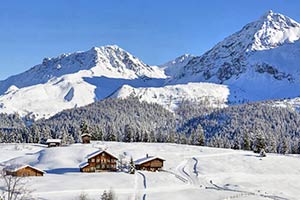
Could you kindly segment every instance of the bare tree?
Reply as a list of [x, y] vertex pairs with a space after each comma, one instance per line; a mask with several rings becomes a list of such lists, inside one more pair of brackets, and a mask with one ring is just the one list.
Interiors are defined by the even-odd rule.
[[19, 177], [15, 176], [7, 175], [4, 170], [1, 170], [0, 178], [2, 183], [3, 183], [0, 189], [2, 192], [0, 199], [1, 200], [31, 200], [33, 199], [31, 195], [32, 191], [27, 188], [26, 186], [26, 184], [27, 186], [25, 177]]

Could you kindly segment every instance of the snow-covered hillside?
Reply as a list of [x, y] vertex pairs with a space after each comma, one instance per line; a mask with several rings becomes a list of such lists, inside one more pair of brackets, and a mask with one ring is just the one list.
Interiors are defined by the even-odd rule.
[[174, 83], [199, 82], [210, 82], [228, 85], [231, 92], [230, 101], [252, 101], [279, 98], [295, 97], [299, 95], [300, 91], [298, 85], [299, 79], [299, 53], [300, 24], [289, 18], [283, 15], [270, 11], [256, 21], [245, 25], [241, 30], [225, 39], [203, 55], [191, 59], [169, 82]]
[[163, 71], [157, 67], [151, 67], [145, 64], [124, 50], [116, 46], [104, 46], [106, 47], [94, 48], [86, 52], [68, 54], [64, 54], [56, 58], [51, 58], [44, 59], [43, 63], [19, 75], [13, 76], [5, 80], [0, 82], [0, 112], [11, 113], [17, 112], [22, 116], [29, 114], [34, 114], [36, 118], [49, 117], [63, 110], [79, 106], [83, 106], [104, 98], [112, 93], [124, 84], [128, 84], [134, 86], [155, 86], [162, 83], [166, 77]]
[[[48, 172], [42, 177], [27, 178], [28, 182], [27, 186], [33, 189], [33, 196], [41, 199], [54, 200], [69, 200], [78, 198], [79, 194], [83, 192], [97, 200], [104, 190], [113, 189], [119, 200], [137, 199], [152, 200], [199, 200], [199, 198], [209, 200], [226, 200], [230, 199], [253, 200], [298, 200], [300, 195], [299, 187], [300, 181], [300, 173], [298, 169], [300, 164], [299, 156], [268, 154], [266, 158], [261, 158], [252, 152], [183, 145], [174, 144], [142, 143], [95, 142], [86, 145], [76, 144], [67, 147], [45, 148], [39, 145], [21, 144], [0, 144], [1, 151], [0, 160], [0, 165], [18, 164], [29, 164]], [[154, 172], [138, 171], [133, 175], [121, 172], [83, 173], [79, 172], [79, 164], [86, 159], [88, 154], [93, 152], [99, 148], [103, 148], [117, 156], [122, 155], [127, 162], [132, 156], [134, 160], [144, 157], [146, 153], [150, 155], [157, 155], [165, 159], [164, 172]], [[2, 183], [0, 180], [0, 189]]]
[[180, 103], [184, 101], [199, 102], [205, 103], [205, 105], [213, 107], [226, 107], [227, 99], [229, 95], [229, 91], [227, 87], [223, 85], [214, 84], [210, 83], [190, 83], [186, 84], [171, 85], [162, 87], [151, 87], [135, 88], [128, 85], [124, 85], [110, 97], [119, 98], [126, 98], [130, 96], [138, 97], [141, 101], [145, 101], [151, 103], [156, 103], [161, 105], [169, 110], [174, 111]]

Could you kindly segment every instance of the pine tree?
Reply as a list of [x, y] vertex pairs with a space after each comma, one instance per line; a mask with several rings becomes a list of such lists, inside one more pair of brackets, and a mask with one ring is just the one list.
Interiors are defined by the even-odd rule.
[[127, 125], [125, 125], [124, 131], [124, 135], [123, 142], [132, 142], [133, 133], [133, 129], [132, 128], [128, 123]]
[[251, 150], [250, 143], [250, 141], [248, 133], [246, 133], [244, 134], [243, 143], [243, 149], [246, 150]]
[[105, 189], [102, 195], [101, 196], [101, 200], [116, 200], [117, 199], [115, 194], [111, 188], [108, 193]]
[[285, 154], [289, 152], [289, 147], [288, 143], [287, 138], [284, 137], [280, 142], [278, 149], [278, 153]]
[[195, 140], [194, 144], [196, 145], [203, 146], [205, 145], [205, 137], [203, 129], [201, 125], [200, 124], [196, 127], [195, 132]]
[[265, 139], [260, 131], [258, 131], [256, 135], [254, 146], [254, 152], [256, 153], [260, 153], [263, 148], [264, 150], [266, 146], [265, 142]]
[[89, 133], [88, 126], [86, 122], [87, 121], [82, 121], [81, 126], [80, 124], [80, 128], [81, 134]]
[[131, 174], [135, 174], [135, 166], [132, 156], [130, 160], [129, 173]]

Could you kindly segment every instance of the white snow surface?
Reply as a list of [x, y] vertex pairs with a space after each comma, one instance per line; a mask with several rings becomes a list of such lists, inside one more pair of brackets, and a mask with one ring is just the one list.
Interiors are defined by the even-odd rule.
[[110, 97], [121, 98], [126, 98], [130, 96], [138, 97], [141, 101], [145, 101], [149, 103], [156, 103], [163, 106], [173, 112], [178, 106], [178, 105], [184, 101], [197, 102], [206, 102], [205, 105], [212, 107], [226, 107], [227, 100], [229, 95], [229, 90], [226, 86], [217, 84], [207, 83], [187, 83], [189, 84], [184, 84], [170, 85], [162, 87], [147, 87], [135, 88], [128, 85], [124, 85]]
[[[65, 147], [47, 148], [39, 145], [21, 144], [0, 144], [0, 162], [1, 166], [12, 164], [28, 164], [48, 172], [42, 177], [34, 177], [26, 178], [27, 184], [33, 191], [33, 196], [40, 199], [55, 200], [74, 200], [83, 192], [93, 199], [98, 199], [104, 190], [113, 189], [119, 200], [137, 199], [152, 200], [160, 199], [185, 200], [198, 200], [199, 198], [209, 200], [226, 200], [230, 199], [251, 200], [287, 200], [298, 200], [300, 195], [299, 187], [300, 181], [300, 173], [299, 169], [300, 161], [299, 155], [285, 155], [269, 154], [264, 158], [260, 158], [257, 154], [247, 151], [240, 151], [228, 149], [222, 149], [175, 144], [99, 142], [93, 141], [92, 144], [76, 144]], [[79, 172], [79, 164], [84, 161], [87, 155], [97, 150], [99, 146], [107, 148], [108, 151], [125, 157], [125, 161], [129, 162], [131, 157], [135, 159], [143, 158], [146, 154], [153, 155], [158, 155], [164, 158], [164, 172], [154, 172], [138, 171], [133, 175], [121, 172], [83, 173]], [[0, 180], [0, 188], [3, 183]]]

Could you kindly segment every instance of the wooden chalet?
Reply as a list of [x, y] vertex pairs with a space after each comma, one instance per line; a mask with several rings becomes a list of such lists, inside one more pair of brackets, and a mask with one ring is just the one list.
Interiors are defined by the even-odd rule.
[[50, 147], [57, 147], [61, 146], [61, 139], [47, 139], [46, 143], [50, 149]]
[[83, 145], [84, 144], [89, 144], [91, 140], [92, 135], [88, 133], [85, 133], [81, 135]]
[[157, 171], [158, 171], [162, 170], [164, 161], [165, 161], [164, 159], [156, 156], [148, 156], [148, 154], [147, 153], [146, 157], [139, 159], [135, 161], [134, 160], [135, 166], [135, 168], [138, 170]]
[[92, 172], [111, 171], [117, 171], [117, 157], [108, 152], [103, 150], [99, 150], [87, 156], [87, 162], [82, 163], [79, 167], [81, 172]]
[[29, 165], [10, 165], [12, 166], [8, 166], [3, 169], [6, 175], [16, 176], [18, 177], [35, 176], [43, 176], [45, 172], [37, 168], [33, 167]]

